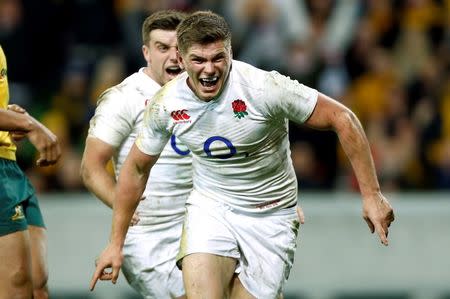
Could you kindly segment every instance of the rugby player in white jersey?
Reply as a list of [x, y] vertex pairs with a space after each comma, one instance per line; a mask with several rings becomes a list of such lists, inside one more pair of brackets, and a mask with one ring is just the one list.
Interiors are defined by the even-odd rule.
[[[110, 279], [115, 283], [121, 264], [121, 249], [132, 214], [143, 191], [148, 174], [171, 135], [175, 134], [193, 154], [193, 190], [188, 199], [178, 262], [182, 267], [187, 298], [221, 299], [229, 296], [233, 298], [276, 298], [280, 295], [291, 268], [296, 247], [296, 238], [299, 226], [295, 210], [297, 202], [297, 184], [290, 156], [287, 126], [289, 120], [317, 129], [334, 130], [355, 171], [362, 196], [363, 216], [372, 232], [376, 231], [382, 243], [388, 245], [388, 227], [394, 219], [393, 209], [381, 192], [366, 136], [357, 118], [349, 109], [323, 94], [275, 72], [267, 72], [232, 59], [230, 31], [224, 19], [212, 12], [196, 12], [185, 19], [177, 28], [179, 59], [186, 71], [163, 87], [155, 96], [144, 117], [144, 127], [132, 148], [120, 174], [116, 194], [110, 243], [102, 253], [91, 281], [92, 289], [98, 279]], [[227, 293], [231, 284], [231, 294]]]
[[[91, 121], [81, 168], [82, 178], [87, 188], [108, 206], [112, 208], [114, 200], [115, 177], [107, 171], [106, 166], [109, 160], [113, 159], [116, 178], [142, 124], [143, 113], [145, 106], [156, 92], [166, 83], [181, 72], [176, 55], [176, 27], [186, 15], [175, 11], [161, 11], [153, 14], [144, 21], [142, 28], [143, 44], [142, 49], [147, 66], [134, 73], [119, 84], [107, 90], [100, 96], [95, 114]], [[176, 268], [175, 257], [178, 252], [184, 214], [185, 201], [192, 187], [191, 153], [172, 136], [171, 141], [163, 150], [158, 161], [153, 168], [148, 184], [133, 219], [125, 241], [123, 252], [124, 256], [123, 271], [129, 283], [146, 299], [153, 298], [163, 299], [178, 298], [185, 298], [181, 271]]]

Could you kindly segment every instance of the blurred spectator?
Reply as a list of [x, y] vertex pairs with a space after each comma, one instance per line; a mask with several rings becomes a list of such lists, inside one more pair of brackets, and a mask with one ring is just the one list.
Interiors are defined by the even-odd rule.
[[[381, 183], [392, 190], [429, 189], [450, 189], [450, 0], [344, 0], [127, 0], [101, 1], [89, 0], [62, 1], [0, 0], [0, 43], [8, 54], [9, 61], [16, 66], [9, 75], [11, 86], [11, 102], [21, 104], [56, 132], [63, 144], [64, 152], [62, 162], [44, 172], [33, 171], [30, 175], [39, 191], [78, 190], [82, 189], [78, 176], [78, 165], [88, 120], [99, 92], [115, 84], [144, 63], [140, 54], [141, 43], [140, 24], [147, 15], [157, 10], [170, 8], [188, 11], [196, 9], [210, 9], [224, 16], [233, 28], [233, 56], [268, 70], [275, 69], [303, 83], [321, 90], [354, 109], [362, 121], [370, 139]], [[350, 189], [357, 188], [348, 167], [343, 161], [334, 134], [325, 133], [314, 136], [307, 129], [291, 124], [292, 157], [301, 189]], [[18, 160], [22, 167], [31, 166], [34, 151], [24, 146], [18, 154]]]

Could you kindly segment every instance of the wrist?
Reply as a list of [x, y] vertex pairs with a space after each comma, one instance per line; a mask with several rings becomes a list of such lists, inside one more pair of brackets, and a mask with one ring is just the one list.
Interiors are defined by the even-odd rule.
[[363, 199], [363, 201], [372, 200], [376, 200], [374, 199], [380, 198], [381, 194], [381, 191], [379, 187], [377, 188], [366, 190], [361, 190], [361, 194]]

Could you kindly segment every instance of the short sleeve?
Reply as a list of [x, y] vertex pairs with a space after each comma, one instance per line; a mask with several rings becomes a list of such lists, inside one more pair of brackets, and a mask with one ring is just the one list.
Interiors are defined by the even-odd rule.
[[152, 101], [147, 107], [144, 114], [143, 125], [140, 131], [136, 140], [136, 144], [140, 151], [148, 155], [159, 155], [163, 150], [171, 135], [167, 125], [169, 120], [164, 110], [158, 102]]
[[280, 118], [287, 118], [297, 123], [303, 123], [310, 117], [316, 105], [318, 96], [318, 91], [302, 84], [297, 81], [273, 71], [268, 73], [265, 78], [265, 97], [267, 108], [269, 112], [273, 117]]
[[115, 88], [111, 88], [104, 92], [99, 98], [94, 116], [91, 118], [88, 136], [95, 137], [117, 148], [130, 134], [133, 128], [135, 117], [132, 115], [134, 110], [129, 107], [129, 102], [120, 91]]

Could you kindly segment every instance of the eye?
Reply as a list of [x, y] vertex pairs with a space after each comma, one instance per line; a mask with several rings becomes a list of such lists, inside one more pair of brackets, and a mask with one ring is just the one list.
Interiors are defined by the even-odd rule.
[[190, 60], [194, 63], [199, 64], [203, 62], [204, 61], [200, 58], [197, 57], [193, 58]]
[[216, 56], [213, 60], [213, 62], [222, 62], [225, 58], [225, 56], [223, 55], [220, 55]]
[[160, 52], [164, 52], [168, 51], [169, 47], [168, 46], [160, 45], [159, 47], [158, 45], [158, 49]]

